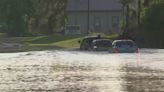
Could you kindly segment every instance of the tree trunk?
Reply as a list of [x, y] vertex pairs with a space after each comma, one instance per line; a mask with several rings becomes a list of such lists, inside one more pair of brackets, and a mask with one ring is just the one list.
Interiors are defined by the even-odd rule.
[[121, 7], [123, 8], [123, 30], [125, 30], [125, 6]]
[[138, 27], [140, 27], [140, 22], [141, 24], [140, 20], [141, 16], [141, 0], [138, 0]]
[[128, 39], [129, 37], [129, 5], [126, 5], [126, 20], [125, 29], [124, 30], [121, 38], [124, 39]]
[[50, 16], [48, 20], [48, 27], [47, 34], [53, 34], [54, 32], [53, 31], [55, 23], [54, 22], [54, 18], [53, 17], [55, 16]]
[[129, 5], [127, 5], [126, 8], [126, 24], [125, 29], [128, 30], [129, 28]]

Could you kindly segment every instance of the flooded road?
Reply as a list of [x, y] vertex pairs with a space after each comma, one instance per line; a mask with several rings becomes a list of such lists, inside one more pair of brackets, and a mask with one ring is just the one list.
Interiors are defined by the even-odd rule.
[[89, 52], [67, 51], [42, 51], [34, 52], [12, 53], [6, 53], [0, 54], [0, 92], [164, 92], [164, 50], [158, 50], [142, 49], [141, 53], [135, 54], [113, 54], [105, 52]]

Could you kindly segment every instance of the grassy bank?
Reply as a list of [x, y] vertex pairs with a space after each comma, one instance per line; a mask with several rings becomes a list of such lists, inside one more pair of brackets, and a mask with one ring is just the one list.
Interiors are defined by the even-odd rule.
[[79, 40], [83, 38], [85, 36], [81, 35], [70, 35], [72, 36], [68, 35], [69, 36], [57, 34], [55, 35], [48, 36], [36, 37], [32, 38], [27, 41], [26, 44], [30, 45], [28, 46], [37, 47], [53, 47], [51, 46], [62, 48], [74, 48], [79, 46], [78, 41]]
[[[60, 49], [65, 49], [78, 48], [80, 44], [77, 42], [80, 40], [84, 37], [86, 36], [82, 35], [66, 35], [56, 34], [54, 35], [46, 36], [30, 37], [12, 37], [8, 38], [10, 37], [1, 38], [1, 42], [12, 43], [17, 43], [22, 44], [22, 47], [17, 49], [13, 48], [15, 49], [6, 49], [0, 48], [0, 51], [1, 53], [3, 49], [3, 52], [7, 52], [14, 51], [12, 52], [21, 51], [28, 51], [43, 50]], [[110, 39], [116, 39], [118, 35], [114, 34], [115, 35], [108, 35], [100, 34], [104, 37], [106, 37]], [[93, 35], [99, 35], [97, 34], [90, 34]]]
[[[47, 36], [39, 37], [35, 37], [29, 40], [27, 41], [29, 42], [27, 42], [29, 46], [37, 46], [41, 47], [48, 46], [53, 46], [61, 48], [75, 48], [79, 47], [79, 45], [78, 41], [82, 39], [84, 36], [85, 35], [58, 35], [60, 34], [56, 35]], [[110, 39], [116, 39], [118, 35], [114, 34], [115, 35], [107, 35], [101, 34], [101, 35]], [[96, 34], [90, 34], [93, 35], [98, 35]]]

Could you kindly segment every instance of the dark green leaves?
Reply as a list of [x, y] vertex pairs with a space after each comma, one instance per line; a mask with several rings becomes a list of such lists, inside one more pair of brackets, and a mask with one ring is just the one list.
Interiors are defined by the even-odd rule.
[[27, 32], [26, 26], [27, 26], [25, 22], [25, 16], [29, 16], [28, 17], [32, 16], [33, 12], [33, 4], [31, 0], [0, 0], [0, 22], [1, 22], [6, 24], [8, 28], [7, 33], [12, 36], [22, 36], [25, 32], [26, 30]]

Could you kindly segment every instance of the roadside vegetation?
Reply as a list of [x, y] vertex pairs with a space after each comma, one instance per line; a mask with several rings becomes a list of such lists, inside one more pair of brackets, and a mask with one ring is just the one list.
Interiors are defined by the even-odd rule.
[[[64, 36], [60, 34], [56, 34], [56, 35], [47, 36], [43, 37], [35, 37], [29, 40], [28, 39], [28, 44], [31, 46], [54, 46], [62, 48], [78, 48], [79, 46], [78, 40], [79, 42], [82, 38], [83, 40], [84, 35], [69, 35], [65, 36], [67, 35]], [[118, 35], [116, 34], [110, 35], [106, 35], [102, 33], [92, 33], [94, 34], [90, 34], [90, 36], [96, 36], [100, 34], [102, 36], [108, 38], [112, 40], [117, 39]]]
[[[66, 35], [64, 36], [60, 34], [56, 34], [56, 35], [45, 36], [41, 37], [33, 37], [29, 39], [27, 39], [29, 40], [24, 42], [27, 42], [28, 45], [33, 46], [56, 46], [62, 48], [75, 48], [79, 47], [79, 45], [78, 41], [82, 40], [85, 36], [86, 35]], [[117, 39], [118, 35], [116, 34], [110, 35], [106, 35], [102, 33], [92, 33], [94, 34], [90, 34], [90, 36], [96, 36], [100, 34], [102, 36], [112, 40]]]
[[0, 17], [0, 31], [8, 33], [9, 36], [13, 36], [18, 37], [35, 35], [42, 34], [47, 35], [52, 34], [61, 30], [62, 30], [62, 28], [65, 24], [66, 18], [66, 14], [65, 9], [66, 5], [66, 0], [20, 0], [0, 0], [0, 12], [1, 10]]
[[135, 3], [137, 6], [137, 8], [134, 8], [133, 5], [136, 0], [121, 0], [121, 2], [123, 5], [123, 10], [124, 10], [123, 14], [125, 18], [122, 24], [122, 28], [124, 31], [122, 35], [120, 35], [121, 40], [122, 39], [126, 38], [136, 40], [138, 44], [140, 47], [153, 48], [164, 48], [164, 42], [162, 41], [164, 36], [163, 37], [164, 29], [163, 25], [164, 23], [164, 11], [163, 13], [164, 7], [164, 0], [139, 0]]
[[55, 46], [61, 48], [74, 48], [79, 46], [78, 41], [79, 40], [84, 36], [82, 35], [64, 35], [66, 36], [59, 34], [55, 34], [57, 35], [44, 36], [38, 37], [34, 37], [26, 42], [28, 43], [27, 44], [31, 46], [38, 46], [42, 47], [51, 46]]
[[[5, 49], [1, 47], [0, 46], [0, 51], [3, 52], [12, 52], [23, 51], [44, 50], [48, 50], [65, 49], [72, 49], [79, 48], [80, 44], [77, 42], [81, 40], [86, 36], [84, 35], [65, 35], [59, 34], [53, 34], [55, 35], [41, 36], [34, 37], [36, 36], [30, 37], [3, 37], [2, 35], [0, 45], [3, 42], [4, 43], [8, 43], [12, 45], [15, 44], [20, 44], [21, 46], [20, 48], [16, 48], [14, 47], [10, 49], [7, 49], [11, 47], [5, 47]], [[118, 35], [116, 34], [110, 35], [106, 35], [102, 33], [92, 33], [94, 34], [90, 34], [90, 36], [96, 36], [100, 34], [100, 35], [109, 39], [113, 40], [118, 38]]]
[[147, 47], [154, 48], [164, 48], [164, 40], [163, 42], [164, 36], [163, 37], [164, 31], [164, 0], [155, 0], [157, 1], [153, 3], [153, 2], [147, 7], [144, 8], [144, 14], [142, 18], [141, 29], [139, 33], [139, 35], [143, 36], [142, 37], [142, 39], [147, 46]]

